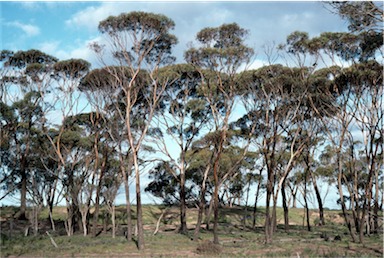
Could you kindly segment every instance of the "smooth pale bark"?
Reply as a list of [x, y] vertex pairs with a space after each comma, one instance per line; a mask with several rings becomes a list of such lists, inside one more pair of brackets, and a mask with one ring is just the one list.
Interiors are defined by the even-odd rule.
[[198, 208], [199, 208], [198, 212], [198, 216], [196, 226], [193, 237], [194, 241], [198, 241], [200, 229], [202, 221], [203, 213], [205, 205], [205, 200], [206, 186], [206, 182], [210, 168], [210, 161], [204, 172], [203, 181], [201, 187], [200, 196], [200, 200]]
[[261, 179], [262, 171], [264, 170], [260, 169], [259, 178], [257, 187], [255, 197], [255, 201], [253, 211], [253, 219], [252, 228], [255, 229], [256, 225], [256, 219], [257, 205], [259, 196], [260, 186], [261, 188], [262, 177]]
[[[131, 205], [130, 201], [129, 184], [129, 180], [128, 182], [129, 177], [126, 172], [124, 164], [122, 155], [121, 154], [121, 150], [120, 148], [119, 161], [120, 159], [122, 177], [125, 191], [126, 206], [127, 220], [127, 230], [126, 237], [128, 241], [132, 240], [132, 224]], [[128, 157], [128, 166], [127, 171], [130, 173], [132, 169], [132, 159]]]

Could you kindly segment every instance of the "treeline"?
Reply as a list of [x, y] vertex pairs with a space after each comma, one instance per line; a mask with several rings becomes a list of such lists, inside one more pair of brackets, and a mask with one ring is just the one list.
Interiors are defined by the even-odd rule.
[[[195, 44], [184, 52], [185, 64], [175, 64], [172, 49], [178, 39], [170, 32], [176, 24], [164, 15], [141, 12], [123, 13], [101, 21], [98, 28], [107, 43], [97, 41], [90, 46], [102, 64], [101, 68], [91, 70], [91, 64], [81, 59], [60, 60], [38, 50], [16, 51], [1, 50], [1, 84], [0, 143], [2, 199], [17, 192], [20, 197], [19, 219], [25, 219], [28, 205], [30, 209], [28, 216], [38, 234], [38, 215], [43, 207], [47, 207], [54, 231], [53, 207], [64, 200], [67, 208], [66, 230], [69, 237], [78, 231], [96, 236], [100, 206], [104, 205], [111, 214], [113, 235], [115, 235], [115, 200], [119, 189], [125, 188], [128, 241], [133, 239], [130, 186], [135, 183], [136, 224], [138, 249], [144, 248], [141, 191], [142, 174], [149, 170], [151, 182], [145, 189], [168, 204], [180, 206], [180, 233], [187, 234], [186, 214], [188, 205], [198, 207], [199, 214], [193, 238], [197, 240], [206, 209], [205, 223], [209, 223], [213, 212], [213, 242], [219, 244], [218, 231], [219, 210], [221, 205], [248, 204], [250, 188], [255, 188], [253, 224], [255, 228], [256, 205], [265, 205], [265, 241], [270, 244], [277, 228], [276, 213], [277, 200], [280, 195], [284, 209], [285, 229], [289, 229], [289, 207], [294, 205], [299, 191], [308, 212], [310, 186], [314, 191], [319, 209], [320, 224], [324, 225], [323, 200], [318, 182], [336, 185], [346, 225], [353, 241], [363, 242], [364, 233], [378, 233], [383, 200], [382, 180], [383, 162], [383, 53], [382, 8], [371, 2], [332, 3], [335, 11], [348, 20], [351, 32], [325, 32], [311, 39], [306, 32], [293, 32], [282, 45], [265, 49], [270, 64], [255, 70], [247, 69], [254, 56], [254, 50], [243, 43], [249, 32], [235, 23], [202, 29], [196, 36]], [[290, 61], [285, 65], [274, 63], [278, 55]], [[238, 110], [245, 110], [237, 121], [232, 118]], [[265, 192], [265, 200], [259, 200], [260, 192]]]

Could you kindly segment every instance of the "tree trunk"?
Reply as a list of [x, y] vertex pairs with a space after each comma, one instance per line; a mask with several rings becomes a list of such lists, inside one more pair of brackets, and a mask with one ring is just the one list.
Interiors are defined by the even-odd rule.
[[321, 195], [319, 189], [317, 185], [316, 177], [314, 176], [312, 172], [310, 172], [311, 178], [312, 178], [312, 182], [314, 187], [315, 193], [317, 200], [319, 208], [319, 223], [321, 226], [325, 225], [324, 213], [323, 204], [321, 197]]
[[212, 214], [213, 206], [213, 202], [214, 202], [211, 196], [211, 199], [209, 203], [208, 210], [207, 212], [206, 210], [205, 222], [207, 231], [208, 230], [210, 230], [211, 214]]
[[347, 213], [347, 209], [345, 204], [342, 185], [343, 165], [341, 159], [341, 152], [340, 154], [341, 147], [339, 147], [336, 154], [337, 158], [338, 170], [338, 187], [340, 199], [340, 203], [342, 207], [343, 216], [346, 224], [347, 226], [353, 242], [356, 242], [356, 236], [354, 232], [353, 233], [353, 228], [351, 224], [350, 220]]
[[[125, 169], [122, 155], [119, 155], [120, 162], [121, 166], [121, 170], [125, 191], [126, 206], [127, 218], [127, 232], [126, 237], [128, 241], [132, 240], [132, 224], [131, 205], [130, 201], [129, 182], [129, 175], [131, 174], [132, 168], [132, 161], [131, 157], [128, 157], [128, 163], [127, 172]], [[120, 152], [121, 154], [121, 149]]]
[[143, 227], [142, 208], [141, 195], [140, 182], [140, 172], [139, 168], [137, 152], [133, 150], [133, 161], [135, 170], [136, 186], [136, 194], [137, 222], [137, 226], [136, 224], [138, 234], [137, 237], [137, 246], [139, 250], [143, 250], [145, 246], [144, 243], [144, 234]]
[[285, 190], [285, 179], [282, 185], [281, 191], [282, 197], [282, 201], [284, 213], [284, 219], [285, 231], [288, 231], [289, 229], [289, 219], [288, 215], [289, 211], [288, 208], [286, 195]]
[[375, 169], [375, 197], [374, 201], [373, 220], [374, 218], [373, 232], [374, 234], [378, 234], [379, 232], [379, 195], [379, 176], [378, 169]]
[[198, 241], [200, 228], [202, 220], [204, 208], [205, 206], [205, 200], [206, 186], [206, 182], [210, 168], [210, 163], [209, 161], [208, 165], [205, 170], [204, 173], [201, 189], [200, 196], [199, 208], [197, 221], [196, 226], [193, 237], [194, 241]]
[[[248, 208], [249, 194], [251, 182], [251, 180], [249, 180], [248, 183], [248, 185], [246, 193], [246, 199], [244, 211], [243, 220], [243, 227], [245, 228], [247, 223], [246, 222], [248, 214]], [[239, 207], [240, 205], [240, 199], [239, 201]]]
[[104, 157], [102, 165], [101, 164], [100, 175], [99, 180], [96, 191], [95, 204], [95, 209], [93, 219], [93, 231], [92, 233], [93, 237], [96, 237], [97, 233], [98, 233], [97, 230], [99, 215], [100, 203], [100, 196], [103, 180], [104, 175], [107, 165], [108, 157], [107, 153], [107, 149], [105, 149], [104, 153]]
[[[270, 208], [270, 201], [272, 196], [273, 186], [272, 188], [273, 181], [272, 183], [273, 177], [272, 180], [270, 174], [269, 176], [267, 186], [266, 206], [265, 221], [265, 242], [268, 244], [272, 243], [273, 225], [271, 213]], [[271, 173], [269, 172], [268, 172], [269, 174]]]
[[261, 184], [262, 180], [261, 175], [263, 170], [261, 169], [259, 174], [259, 178], [256, 192], [255, 196], [255, 200], [253, 212], [253, 219], [252, 228], [255, 229], [256, 225], [256, 218], [257, 206], [259, 194]]
[[299, 187], [295, 186], [292, 192], [292, 208], [297, 208], [297, 194], [298, 188]]
[[307, 229], [309, 231], [311, 231], [310, 220], [308, 204], [307, 199], [307, 179], [306, 181], [307, 175], [305, 175], [304, 190], [304, 194], [303, 198], [304, 196], [305, 209], [306, 213]]
[[219, 209], [219, 201], [218, 197], [219, 187], [219, 179], [218, 177], [219, 163], [226, 135], [226, 134], [225, 130], [222, 130], [219, 144], [217, 147], [217, 151], [215, 159], [213, 171], [214, 181], [213, 205], [214, 211], [214, 215], [213, 236], [213, 243], [215, 244], [219, 244], [218, 233], [218, 229]]
[[194, 233], [193, 239], [194, 241], [198, 241], [201, 224], [203, 215], [203, 213], [205, 205], [205, 197], [204, 199], [205, 192], [205, 188], [204, 190], [204, 194], [202, 189], [199, 205], [198, 208], [198, 216]]
[[187, 232], [186, 215], [186, 204], [185, 197], [186, 199], [185, 188], [185, 173], [182, 168], [180, 175], [180, 226], [179, 233], [184, 234], [188, 233]]
[[115, 211], [115, 206], [113, 203], [111, 208], [112, 210], [112, 215], [111, 213], [112, 219], [112, 238], [115, 238], [116, 236], [116, 226]]
[[82, 212], [82, 219], [83, 231], [83, 235], [86, 236], [87, 236], [88, 233], [87, 228], [87, 217], [88, 211], [84, 212]]
[[22, 220], [26, 220], [27, 219], [26, 214], [26, 210], [27, 204], [26, 206], [27, 194], [27, 175], [25, 169], [22, 168], [21, 173], [21, 182], [20, 201], [20, 209], [18, 215], [18, 219]]

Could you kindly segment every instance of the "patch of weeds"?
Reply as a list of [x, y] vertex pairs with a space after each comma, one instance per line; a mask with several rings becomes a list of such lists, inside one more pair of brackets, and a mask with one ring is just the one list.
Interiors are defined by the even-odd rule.
[[313, 256], [314, 253], [312, 252], [315, 250], [311, 250], [313, 249], [309, 247], [305, 247], [303, 250], [303, 254], [306, 256]]
[[221, 246], [213, 243], [214, 242], [208, 241], [204, 241], [197, 246], [196, 251], [198, 254], [205, 255], [219, 255], [222, 251], [222, 250]]

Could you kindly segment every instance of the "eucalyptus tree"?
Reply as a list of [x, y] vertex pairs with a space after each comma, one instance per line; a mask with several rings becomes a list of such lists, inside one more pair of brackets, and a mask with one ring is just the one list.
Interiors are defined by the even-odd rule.
[[32, 189], [30, 182], [33, 178], [32, 174], [35, 173], [37, 164], [33, 161], [33, 152], [36, 152], [36, 138], [40, 136], [38, 126], [42, 116], [41, 107], [34, 104], [39, 97], [37, 93], [29, 93], [22, 99], [13, 103], [10, 107], [1, 101], [1, 111], [0, 115], [1, 121], [2, 140], [0, 148], [3, 172], [1, 178], [1, 184], [9, 194], [16, 191], [20, 191], [20, 209], [17, 216], [20, 219], [26, 219], [27, 195]]
[[355, 1], [346, 1], [342, 2], [332, 2], [326, 3], [334, 10], [331, 10], [344, 19], [348, 21], [349, 25], [348, 27], [350, 31], [354, 32], [365, 31], [382, 31], [383, 27], [382, 26], [384, 12], [383, 11], [383, 3], [372, 1], [363, 1], [359, 2]]
[[[31, 139], [33, 132], [32, 127], [40, 127], [43, 122], [43, 114], [47, 106], [45, 105], [44, 94], [48, 92], [51, 81], [50, 72], [57, 59], [38, 50], [18, 51], [17, 52], [2, 50], [1, 55], [2, 68], [1, 89], [1, 101], [4, 105], [18, 107], [16, 118], [14, 122], [23, 124], [21, 127], [14, 123], [13, 129], [17, 130], [23, 128], [24, 133], [18, 134], [14, 130], [15, 142], [19, 147], [16, 154], [19, 159], [19, 168], [17, 171], [21, 179], [19, 188], [20, 192], [20, 210], [18, 216], [25, 219], [28, 173], [27, 174], [28, 164], [28, 157], [30, 153]], [[17, 137], [22, 137], [23, 141], [22, 146], [21, 143]], [[1, 141], [2, 144], [6, 142]]]
[[[276, 227], [276, 210], [277, 198], [290, 173], [294, 166], [297, 159], [305, 147], [305, 145], [309, 138], [307, 132], [302, 129], [304, 111], [302, 108], [308, 88], [307, 80], [310, 75], [311, 70], [305, 67], [299, 68], [291, 68], [280, 65], [269, 65], [256, 70], [248, 71], [243, 74], [242, 89], [245, 93], [243, 102], [247, 109], [245, 128], [247, 124], [258, 124], [257, 129], [253, 135], [255, 147], [259, 149], [263, 157], [265, 166], [267, 171], [267, 184], [266, 209], [265, 232], [266, 242], [271, 242], [273, 233]], [[270, 209], [271, 201], [273, 202], [272, 212]], [[287, 155], [283, 155], [287, 151]], [[283, 162], [283, 157], [286, 162]]]
[[[379, 197], [379, 174], [382, 170], [380, 156], [383, 151], [383, 108], [382, 104], [383, 86], [383, 66], [374, 60], [369, 61], [354, 65], [346, 69], [340, 79], [340, 83], [348, 85], [354, 93], [353, 104], [356, 110], [353, 114], [355, 121], [355, 125], [361, 133], [362, 137], [364, 158], [366, 165], [366, 173], [367, 177], [365, 181], [366, 186], [363, 192], [359, 198], [362, 203], [362, 211], [358, 224], [360, 228], [358, 229], [360, 242], [363, 242], [364, 230], [364, 225], [370, 223], [372, 217], [375, 222], [372, 230], [377, 232], [378, 223]], [[374, 201], [373, 210], [371, 212], [371, 202]], [[353, 136], [351, 135], [351, 143], [353, 143]], [[372, 188], [375, 184], [375, 189]]]
[[116, 211], [115, 200], [122, 182], [122, 178], [121, 175], [116, 176], [116, 170], [120, 169], [119, 159], [113, 159], [113, 158], [108, 161], [108, 168], [104, 177], [103, 178], [101, 194], [103, 198], [108, 211], [110, 213], [112, 222], [112, 238], [116, 238], [116, 227], [117, 229], [116, 220]]
[[[376, 72], [383, 68], [373, 59], [380, 54], [379, 49], [383, 44], [383, 40], [377, 37], [377, 34], [369, 37], [363, 32], [359, 34], [343, 33], [325, 33], [308, 41], [306, 47], [307, 51], [321, 57], [325, 64], [328, 57], [333, 66], [316, 71], [318, 90], [322, 96], [317, 102], [309, 98], [312, 108], [319, 118], [325, 130], [328, 139], [335, 148], [338, 159], [338, 189], [344, 217], [353, 241], [357, 241], [353, 223], [346, 213], [347, 209], [344, 198], [343, 189], [344, 172], [343, 167], [344, 162], [342, 153], [350, 137], [355, 138], [351, 133], [356, 127], [361, 129], [362, 135], [369, 134], [369, 141], [366, 137], [366, 148], [369, 158], [366, 160], [375, 160], [375, 149], [379, 150], [380, 146], [375, 144], [376, 139], [380, 138], [380, 123], [382, 116], [379, 102], [376, 94], [380, 91], [377, 85], [381, 85], [382, 75]], [[369, 179], [367, 183], [367, 193], [363, 196], [367, 201], [371, 199], [368, 193], [373, 190]], [[343, 68], [336, 66], [341, 61], [347, 62], [351, 67]], [[365, 218], [360, 217], [359, 227], [363, 227]], [[359, 242], [363, 241], [363, 233], [360, 232]], [[375, 176], [375, 168], [370, 173]], [[368, 121], [365, 112], [370, 117]], [[364, 126], [365, 120], [369, 126]], [[355, 198], [359, 198], [355, 192]], [[368, 143], [372, 140], [372, 144]]]
[[[203, 219], [203, 212], [209, 200], [209, 208], [205, 218], [205, 223], [208, 230], [210, 227], [212, 210], [214, 209], [214, 202], [215, 180], [213, 172], [213, 167], [209, 165], [213, 160], [214, 156], [212, 153], [220, 138], [220, 132], [209, 132], [201, 138], [193, 142], [191, 150], [186, 153], [186, 157], [188, 164], [187, 173], [188, 185], [193, 192], [190, 196], [196, 200], [198, 204], [198, 216], [193, 238], [196, 242], [199, 237], [200, 229]], [[234, 129], [227, 132], [227, 140], [223, 148], [219, 164], [220, 168], [218, 172], [219, 187], [218, 191], [220, 194], [217, 198], [220, 205], [233, 204], [235, 200], [244, 197], [242, 191], [245, 186], [244, 181], [236, 179], [242, 179], [246, 173], [253, 167], [255, 154], [246, 150], [247, 146], [239, 146], [237, 143], [239, 139], [238, 134]]]
[[[186, 64], [177, 64], [179, 65], [168, 66], [163, 68], [159, 71], [159, 75], [166, 80], [169, 81], [163, 97], [162, 104], [165, 109], [157, 114], [154, 122], [158, 125], [157, 132], [152, 134], [157, 149], [163, 154], [168, 161], [163, 163], [164, 165], [168, 163], [168, 172], [177, 180], [179, 187], [179, 198], [178, 202], [180, 205], [180, 225], [179, 232], [183, 234], [187, 234], [186, 213], [186, 172], [188, 165], [186, 158], [186, 154], [191, 148], [193, 141], [200, 135], [201, 131], [205, 129], [210, 118], [209, 107], [203, 96], [199, 93], [200, 75], [193, 66]], [[173, 149], [177, 146], [177, 150]]]
[[[119, 116], [125, 123], [124, 134], [126, 134], [131, 151], [136, 182], [137, 224], [137, 229], [138, 235], [137, 244], [139, 249], [144, 249], [144, 237], [142, 215], [140, 180], [139, 153], [145, 137], [147, 134], [154, 116], [159, 104], [167, 83], [158, 79], [158, 72], [160, 65], [169, 64], [175, 59], [171, 56], [172, 47], [177, 43], [176, 37], [169, 32], [176, 26], [173, 21], [164, 15], [142, 12], [132, 12], [128, 13], [123, 13], [117, 16], [111, 16], [100, 22], [98, 28], [105, 38], [108, 43], [108, 48], [96, 43], [92, 47], [104, 65], [106, 65], [106, 58], [112, 57], [113, 61], [117, 63], [119, 67], [125, 66], [128, 72], [128, 76], [121, 77], [121, 70], [108, 66], [104, 67], [109, 74], [116, 77], [118, 82], [111, 85], [117, 93], [123, 95], [124, 107], [125, 110], [119, 109]], [[141, 112], [142, 116], [138, 122], [141, 124], [134, 129], [133, 118], [137, 112]], [[108, 52], [109, 56], [103, 56], [103, 52]]]
[[[57, 170], [55, 170], [55, 178], [63, 183], [66, 172], [70, 172], [73, 170], [66, 170], [67, 165], [66, 161], [70, 156], [70, 151], [64, 146], [62, 146], [62, 138], [67, 127], [66, 122], [70, 117], [82, 112], [85, 109], [80, 104], [81, 95], [78, 89], [79, 84], [82, 78], [86, 74], [90, 67], [90, 63], [82, 59], [71, 59], [58, 61], [53, 66], [48, 76], [52, 78], [51, 85], [49, 89], [49, 94], [44, 94], [45, 98], [49, 98], [49, 105], [50, 109], [46, 109], [44, 114], [45, 118], [42, 128], [51, 145], [53, 154], [52, 156], [55, 160], [57, 164]], [[48, 202], [50, 216], [52, 216], [53, 206], [56, 194], [56, 189], [53, 189]], [[80, 215], [77, 214], [78, 206], [77, 202], [72, 204], [77, 216], [76, 223], [78, 227], [81, 231]], [[68, 229], [68, 234], [71, 234], [75, 228]], [[57, 182], [54, 187], [58, 186]]]
[[[132, 161], [129, 145], [125, 131], [125, 122], [121, 118], [125, 113], [125, 105], [123, 99], [124, 95], [118, 92], [120, 90], [112, 86], [118, 84], [121, 79], [128, 75], [127, 69], [123, 67], [113, 67], [121, 73], [118, 77], [114, 76], [108, 72], [108, 69], [95, 69], [89, 72], [83, 79], [80, 85], [80, 91], [85, 94], [96, 115], [98, 123], [103, 125], [105, 133], [105, 137], [109, 138], [114, 145], [120, 162], [120, 170], [125, 190], [127, 218], [127, 239], [130, 241], [132, 237], [131, 205], [129, 187], [129, 180], [132, 170]], [[100, 133], [95, 136], [94, 150], [95, 156], [95, 170], [99, 165], [99, 144], [101, 137]], [[102, 177], [99, 176], [99, 185], [96, 196], [99, 196], [101, 188]], [[136, 114], [137, 116], [131, 120], [140, 120], [140, 114]], [[98, 209], [99, 197], [97, 197], [96, 204]], [[93, 234], [96, 235], [96, 228], [95, 226]], [[94, 218], [95, 224], [97, 224], [97, 219]]]
[[[185, 58], [187, 62], [197, 67], [201, 75], [202, 80], [201, 91], [209, 104], [214, 126], [214, 131], [219, 133], [219, 139], [214, 148], [214, 152], [213, 171], [215, 188], [213, 196], [214, 204], [214, 223], [213, 232], [215, 245], [219, 243], [217, 231], [218, 215], [218, 198], [220, 182], [218, 175], [219, 171], [219, 164], [224, 145], [226, 141], [230, 117], [235, 106], [238, 92], [236, 85], [237, 75], [242, 66], [246, 66], [250, 61], [254, 53], [252, 49], [246, 46], [244, 42], [248, 32], [235, 23], [230, 24], [224, 24], [218, 27], [212, 28], [206, 28], [197, 33], [196, 39], [199, 46], [188, 49], [185, 53]], [[208, 77], [203, 74], [203, 69], [211, 71], [212, 75]]]

